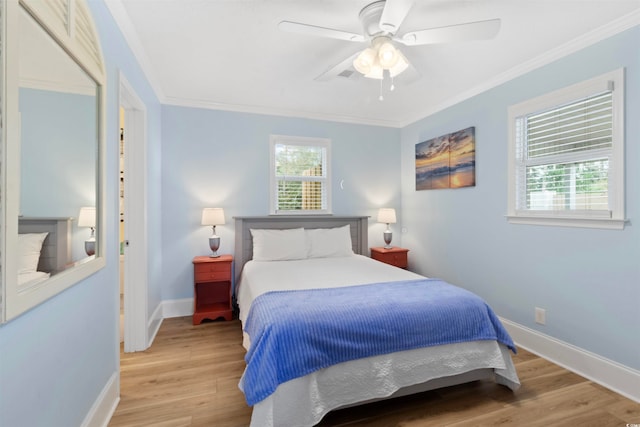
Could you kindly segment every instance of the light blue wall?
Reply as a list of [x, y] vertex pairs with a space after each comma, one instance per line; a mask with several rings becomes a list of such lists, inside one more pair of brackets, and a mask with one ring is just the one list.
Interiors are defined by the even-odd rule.
[[162, 134], [163, 172], [162, 176], [163, 252], [163, 300], [169, 300], [193, 297], [193, 273], [191, 261], [194, 256], [209, 254], [208, 239], [212, 228], [200, 226], [202, 207], [221, 207], [225, 209], [226, 225], [216, 227], [217, 234], [221, 236], [220, 253], [234, 253], [234, 216], [268, 215], [269, 211], [269, 135], [274, 134], [329, 138], [332, 142], [331, 149], [333, 201], [332, 210], [335, 215], [371, 215], [369, 239], [370, 245], [382, 245], [383, 225], [375, 222], [378, 207], [384, 206], [400, 208], [399, 183], [400, 164], [399, 141], [400, 133], [398, 129], [303, 119], [168, 106], [162, 106]]
[[[399, 207], [400, 223], [395, 226], [394, 243], [410, 248], [410, 263], [415, 270], [465, 286], [483, 296], [504, 317], [639, 370], [640, 342], [636, 339], [640, 324], [636, 306], [640, 300], [640, 236], [633, 223], [640, 212], [638, 125], [640, 114], [640, 61], [636, 43], [640, 36], [637, 28], [540, 69], [400, 130], [291, 118], [161, 106], [102, 0], [88, 1], [99, 30], [107, 72], [107, 267], [89, 278], [7, 324], [0, 326], [0, 426], [79, 426], [112, 374], [118, 370], [118, 86], [118, 76], [121, 71], [146, 106], [148, 146], [148, 187], [149, 307], [152, 311], [161, 301], [192, 297], [192, 256], [207, 253], [208, 228], [199, 225], [202, 207], [224, 206], [228, 224], [217, 228], [222, 238], [222, 252], [233, 253], [233, 215], [267, 215], [268, 137], [272, 133], [332, 138], [333, 184], [333, 210], [335, 214], [370, 215], [370, 245], [380, 245], [383, 226], [375, 223], [376, 209], [381, 206]], [[510, 225], [506, 222], [507, 106], [621, 66], [627, 66], [627, 216], [633, 221], [623, 232]], [[464, 189], [414, 192], [414, 144], [467, 126], [476, 126], [477, 187]], [[533, 324], [533, 306], [547, 308], [547, 327]], [[577, 249], [568, 255], [561, 251], [568, 241]], [[401, 226], [408, 227], [408, 233], [400, 235]]]
[[[640, 211], [640, 147], [638, 143], [640, 108], [640, 26], [625, 32], [543, 67], [406, 127], [402, 131], [402, 221], [408, 232], [403, 238], [403, 244], [410, 249], [411, 267], [425, 275], [442, 278], [472, 290], [488, 300], [500, 316], [633, 368], [640, 369], [640, 317], [637, 312], [640, 299], [640, 231], [636, 225]], [[632, 222], [622, 231], [516, 225], [507, 223], [507, 106], [621, 67], [626, 67], [626, 215]], [[452, 190], [415, 191], [415, 143], [470, 126], [476, 126], [476, 187]], [[534, 323], [535, 306], [546, 309], [546, 327]]]
[[[81, 206], [95, 206], [96, 176], [96, 97], [91, 96], [25, 88], [19, 90], [21, 118], [21, 186], [20, 213], [25, 216], [42, 217], [71, 217], [77, 219]], [[90, 235], [89, 229], [77, 229], [77, 220], [72, 225], [72, 260], [76, 261], [86, 257], [84, 242]]]
[[[149, 155], [148, 159], [149, 173], [148, 177], [149, 207], [154, 214], [148, 221], [149, 233], [149, 248], [161, 247], [160, 220], [160, 105], [102, 0], [88, 1], [99, 31], [107, 73], [106, 114], [107, 158], [106, 202], [107, 206], [107, 266], [90, 277], [10, 322], [0, 326], [0, 426], [22, 427], [79, 426], [110, 378], [119, 368], [119, 341], [118, 318], [119, 309], [118, 282], [118, 149], [119, 135], [118, 112], [118, 75], [122, 72], [147, 107]], [[149, 262], [149, 307], [156, 308], [160, 301], [161, 253], [153, 253]]]

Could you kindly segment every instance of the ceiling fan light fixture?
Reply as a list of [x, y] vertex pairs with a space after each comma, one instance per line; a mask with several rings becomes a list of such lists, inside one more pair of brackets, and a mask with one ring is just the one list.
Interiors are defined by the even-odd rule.
[[394, 77], [407, 69], [409, 64], [406, 58], [399, 49], [395, 47], [388, 36], [380, 36], [373, 39], [370, 47], [362, 51], [353, 62], [353, 67], [367, 78], [383, 80], [385, 75], [386, 70], [390, 76]]
[[353, 63], [354, 68], [360, 73], [365, 75], [369, 73], [374, 65], [376, 61], [377, 54], [375, 50], [371, 48], [367, 48], [360, 53], [356, 58]]
[[389, 68], [389, 73], [392, 78], [402, 73], [409, 67], [409, 63], [404, 55], [397, 49], [397, 59], [394, 65]]
[[368, 73], [363, 75], [367, 78], [382, 80], [384, 77], [384, 68], [380, 65], [378, 61], [375, 61], [373, 65]]
[[381, 66], [385, 69], [390, 69], [395, 66], [399, 58], [399, 51], [395, 48], [391, 42], [385, 40], [378, 48], [378, 58]]

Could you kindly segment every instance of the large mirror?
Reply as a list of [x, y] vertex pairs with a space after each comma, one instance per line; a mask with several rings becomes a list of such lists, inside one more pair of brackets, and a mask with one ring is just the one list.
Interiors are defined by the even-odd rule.
[[[3, 279], [4, 307], [2, 320], [9, 320], [79, 281], [105, 265], [102, 191], [103, 183], [102, 153], [103, 125], [103, 71], [101, 66], [96, 68], [92, 56], [101, 60], [96, 46], [86, 55], [93, 30], [86, 6], [82, 0], [69, 0], [66, 10], [58, 8], [61, 3], [45, 0], [16, 0], [7, 2], [2, 24], [7, 26], [5, 47], [7, 67], [5, 79], [7, 91], [5, 99], [7, 118], [3, 132], [7, 139], [7, 151], [4, 157], [7, 188], [3, 189], [4, 217]], [[9, 64], [15, 58], [17, 66]], [[70, 29], [74, 24], [82, 27]]]

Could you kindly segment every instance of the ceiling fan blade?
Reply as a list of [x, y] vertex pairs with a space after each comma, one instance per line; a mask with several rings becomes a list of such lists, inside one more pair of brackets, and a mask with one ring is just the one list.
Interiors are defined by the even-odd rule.
[[415, 0], [386, 0], [383, 12], [380, 18], [379, 25], [380, 29], [389, 33], [394, 34], [397, 32], [412, 6]]
[[421, 30], [407, 33], [395, 40], [408, 46], [429, 44], [446, 43], [464, 41], [489, 39], [495, 37], [499, 30], [501, 22], [499, 18], [490, 20], [482, 21], [461, 24], [443, 27]]
[[278, 28], [283, 31], [305, 34], [315, 36], [332, 38], [342, 40], [358, 42], [364, 42], [365, 40], [362, 35], [339, 30], [299, 23], [287, 21], [283, 21], [279, 23]]
[[345, 72], [349, 74], [344, 77], [349, 77], [355, 70], [353, 67], [353, 62], [360, 52], [358, 51], [343, 60], [339, 63], [333, 66], [320, 75], [313, 80], [320, 81], [324, 82], [329, 81]]

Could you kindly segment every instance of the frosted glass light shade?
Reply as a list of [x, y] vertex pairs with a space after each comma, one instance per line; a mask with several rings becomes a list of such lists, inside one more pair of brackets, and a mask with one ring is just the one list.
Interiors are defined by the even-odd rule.
[[380, 64], [383, 69], [391, 69], [396, 64], [399, 59], [399, 53], [397, 49], [389, 42], [385, 42], [380, 45], [378, 52], [378, 59]]
[[356, 70], [362, 74], [368, 74], [376, 59], [376, 52], [373, 48], [368, 48], [363, 50], [354, 61], [353, 65]]

